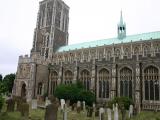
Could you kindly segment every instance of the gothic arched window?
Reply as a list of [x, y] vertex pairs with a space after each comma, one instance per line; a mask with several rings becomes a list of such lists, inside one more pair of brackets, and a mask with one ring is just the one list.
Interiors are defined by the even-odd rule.
[[86, 90], [90, 90], [91, 80], [90, 74], [88, 70], [83, 70], [81, 73], [80, 82], [81, 80]]
[[58, 78], [58, 74], [55, 70], [52, 74], [51, 72], [51, 83], [50, 87], [51, 85], [50, 89], [50, 93], [53, 95], [54, 92], [57, 85]]
[[121, 69], [120, 72], [120, 96], [125, 96], [131, 98], [132, 98], [132, 70], [126, 67], [125, 67]]
[[110, 79], [109, 75], [109, 71], [106, 69], [104, 68], [99, 71], [99, 76], [98, 74], [99, 78], [98, 76], [99, 80], [99, 98], [109, 98], [109, 79]]
[[160, 100], [159, 95], [160, 90], [159, 85], [160, 87], [159, 78], [158, 72], [159, 72], [157, 68], [153, 66], [150, 66], [148, 67], [144, 70], [144, 82], [145, 88], [144, 86], [145, 92], [145, 100]]
[[73, 78], [73, 73], [69, 70], [67, 70], [64, 75], [64, 83], [67, 84], [72, 84]]

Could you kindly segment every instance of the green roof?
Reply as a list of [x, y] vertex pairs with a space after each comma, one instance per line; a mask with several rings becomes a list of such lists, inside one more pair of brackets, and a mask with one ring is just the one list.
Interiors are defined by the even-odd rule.
[[81, 43], [77, 44], [67, 45], [59, 48], [57, 52], [60, 52], [73, 50], [85, 48], [100, 46], [115, 44], [122, 43], [122, 42], [125, 43], [132, 42], [130, 41], [134, 42], [142, 40], [160, 39], [160, 31], [156, 31], [158, 32], [152, 32], [139, 34], [126, 36], [126, 37], [122, 39], [114, 38], [105, 39], [99, 40], [88, 42]]

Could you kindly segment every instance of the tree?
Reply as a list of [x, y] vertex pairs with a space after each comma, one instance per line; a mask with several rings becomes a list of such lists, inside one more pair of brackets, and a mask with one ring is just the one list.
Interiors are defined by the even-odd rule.
[[11, 74], [13, 73], [6, 75], [3, 79], [3, 84], [6, 88], [6, 92], [7, 92], [11, 93], [12, 91], [13, 86], [15, 78], [15, 74]]
[[129, 106], [132, 104], [133, 106], [133, 101], [127, 97], [115, 97], [113, 100], [108, 103], [108, 105], [111, 109], [112, 107], [112, 105], [117, 103], [118, 105], [118, 107], [121, 112], [122, 116], [122, 120], [125, 120], [126, 110], [129, 110]]
[[70, 100], [70, 101], [71, 104], [76, 103], [79, 99], [80, 101], [84, 101], [87, 103], [85, 104], [91, 106], [94, 101], [95, 103], [95, 97], [94, 93], [93, 93], [90, 91], [86, 91], [83, 86], [80, 82], [77, 82], [77, 84], [73, 84], [67, 85], [62, 84], [58, 86], [57, 87], [54, 94], [57, 98], [61, 99]]
[[95, 102], [95, 97], [94, 93], [90, 91], [83, 90], [79, 92], [79, 100], [81, 101], [85, 101], [86, 103], [86, 105], [91, 106], [93, 105], [93, 102]]
[[3, 77], [0, 73], [0, 82], [2, 82]]

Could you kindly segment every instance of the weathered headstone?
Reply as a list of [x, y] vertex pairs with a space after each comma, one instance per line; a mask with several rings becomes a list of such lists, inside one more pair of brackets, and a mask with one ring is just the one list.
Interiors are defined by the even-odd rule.
[[21, 106], [21, 116], [27, 118], [29, 117], [29, 104], [27, 103], [22, 103]]
[[105, 112], [104, 108], [101, 107], [99, 110], [99, 120], [104, 120], [104, 112]]
[[133, 105], [130, 105], [129, 108], [129, 113], [128, 111], [129, 115], [129, 117], [130, 119], [133, 115]]
[[51, 100], [51, 104], [49, 104], [46, 108], [45, 115], [45, 119], [43, 120], [57, 120], [57, 116], [58, 106], [59, 106], [57, 100], [56, 102], [56, 98], [52, 96], [50, 99]]
[[108, 108], [107, 109], [108, 120], [111, 120], [112, 116], [111, 110], [112, 109]]
[[115, 109], [115, 105], [113, 103], [112, 108], [113, 112]]
[[32, 109], [37, 109], [37, 101], [38, 100], [34, 99], [32, 101]]
[[65, 101], [66, 100], [62, 99], [60, 101], [61, 106], [61, 110], [63, 110], [64, 109]]
[[85, 101], [83, 101], [83, 111], [86, 111]]
[[93, 120], [95, 120], [95, 118], [96, 106], [94, 102], [92, 106], [93, 108]]
[[68, 105], [64, 104], [63, 115], [63, 120], [67, 120], [67, 111], [68, 113], [67, 109], [67, 106]]
[[8, 98], [10, 99], [6, 100], [7, 106], [7, 111], [9, 112], [13, 112], [15, 107], [15, 102], [12, 98]]
[[48, 97], [46, 97], [45, 102], [45, 106], [47, 106], [52, 103], [50, 101], [48, 98]]
[[79, 100], [77, 103], [77, 112], [80, 113], [81, 109], [81, 102]]
[[116, 106], [114, 110], [114, 120], [118, 120], [118, 104], [116, 102]]

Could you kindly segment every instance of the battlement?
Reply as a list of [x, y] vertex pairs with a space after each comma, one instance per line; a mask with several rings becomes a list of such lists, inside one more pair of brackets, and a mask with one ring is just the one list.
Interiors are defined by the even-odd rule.
[[18, 63], [30, 63], [32, 60], [30, 56], [26, 54], [27, 55], [22, 56], [24, 55], [20, 55], [19, 57], [19, 59]]

